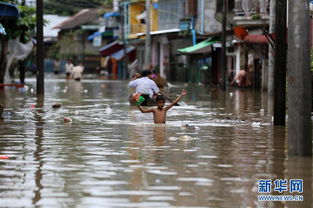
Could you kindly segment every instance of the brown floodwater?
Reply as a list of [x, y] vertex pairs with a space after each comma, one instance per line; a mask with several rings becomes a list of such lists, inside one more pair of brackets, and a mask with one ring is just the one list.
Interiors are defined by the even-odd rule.
[[[0, 155], [7, 155], [10, 159], [0, 159], [0, 207], [141, 207], [145, 208], [156, 207], [213, 207], [230, 208], [243, 207], [247, 208], [258, 207], [313, 207], [312, 196], [312, 158], [288, 157], [287, 134], [285, 127], [273, 127], [272, 117], [268, 112], [268, 102], [266, 94], [247, 89], [228, 89], [226, 92], [214, 87], [175, 83], [164, 90], [168, 96], [173, 99], [179, 94], [183, 87], [189, 91], [180, 106], [175, 106], [168, 112], [167, 125], [154, 125], [152, 114], [143, 114], [135, 107], [130, 107], [127, 98], [131, 91], [127, 87], [127, 81], [115, 81], [98, 79], [94, 77], [86, 77], [82, 82], [66, 81], [61, 77], [46, 75], [44, 97], [36, 97], [35, 79], [27, 79], [28, 87], [22, 89], [8, 88], [0, 91], [0, 103], [4, 105], [5, 109], [0, 126]], [[301, 202], [259, 201], [259, 183], [260, 179], [272, 180], [279, 179], [303, 179], [303, 193], [297, 193], [305, 199]], [[54, 103], [59, 103], [63, 106], [58, 109], [51, 108]], [[70, 123], [63, 122], [65, 117], [72, 119]], [[281, 195], [291, 195], [290, 191], [284, 191]], [[272, 186], [271, 195], [277, 195]]]

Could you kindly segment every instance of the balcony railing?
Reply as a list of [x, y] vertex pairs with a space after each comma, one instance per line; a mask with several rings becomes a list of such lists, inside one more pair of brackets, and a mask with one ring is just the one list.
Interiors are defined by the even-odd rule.
[[235, 7], [234, 9], [235, 17], [254, 17], [256, 20], [259, 16], [259, 18], [265, 18], [269, 16], [269, 0], [235, 0]]
[[234, 18], [233, 18], [237, 25], [253, 25], [268, 24], [269, 20], [269, 1], [271, 0], [235, 0], [234, 14]]

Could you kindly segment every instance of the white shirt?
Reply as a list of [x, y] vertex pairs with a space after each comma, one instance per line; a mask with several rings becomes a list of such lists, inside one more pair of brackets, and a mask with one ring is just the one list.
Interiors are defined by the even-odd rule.
[[74, 68], [73, 66], [72, 75], [74, 79], [79, 78], [83, 77], [82, 76], [82, 74], [84, 67], [80, 66], [75, 66]]
[[158, 93], [159, 92], [159, 88], [157, 86], [154, 81], [147, 77], [143, 77], [135, 80], [133, 80], [129, 83], [129, 87], [137, 88], [136, 89], [136, 93], [147, 94], [149, 94], [149, 97], [152, 98], [154, 94]]
[[74, 65], [71, 63], [67, 63], [65, 64], [66, 72], [67, 73], [72, 73], [72, 72]]

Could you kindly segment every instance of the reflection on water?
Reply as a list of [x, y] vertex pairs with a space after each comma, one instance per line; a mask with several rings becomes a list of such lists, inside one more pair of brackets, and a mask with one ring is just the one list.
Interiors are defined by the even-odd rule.
[[[7, 89], [0, 91], [0, 101], [5, 107], [4, 120], [0, 127], [0, 155], [8, 155], [10, 160], [0, 160], [0, 203], [2, 207], [159, 207], [312, 207], [312, 158], [288, 158], [285, 127], [272, 127], [270, 114], [267, 108], [267, 96], [248, 90], [230, 90], [224, 93], [217, 88], [177, 85], [181, 88], [166, 89], [166, 93], [173, 98], [178, 95], [182, 87], [187, 88], [189, 94], [183, 99], [187, 106], [175, 106], [169, 111], [166, 125], [155, 125], [151, 114], [141, 114], [136, 107], [129, 107], [127, 96], [130, 92], [127, 88], [127, 82], [90, 79], [86, 79], [82, 82], [66, 81], [57, 77], [46, 80], [46, 97], [36, 97], [31, 87], [26, 90]], [[304, 202], [259, 202], [257, 198], [258, 194], [257, 179], [281, 179], [304, 178]], [[62, 107], [58, 109], [51, 108], [54, 103], [61, 103]], [[64, 116], [72, 119], [71, 123], [64, 123]], [[264, 116], [259, 113], [261, 108], [265, 110]], [[29, 80], [33, 85], [35, 80]]]

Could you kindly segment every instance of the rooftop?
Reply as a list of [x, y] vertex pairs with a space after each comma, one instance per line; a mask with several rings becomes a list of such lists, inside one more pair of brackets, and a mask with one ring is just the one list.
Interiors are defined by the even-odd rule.
[[71, 29], [87, 23], [89, 23], [95, 20], [100, 17], [100, 9], [84, 9], [79, 12], [75, 14], [76, 15], [70, 17], [63, 22], [62, 22], [51, 29]]

